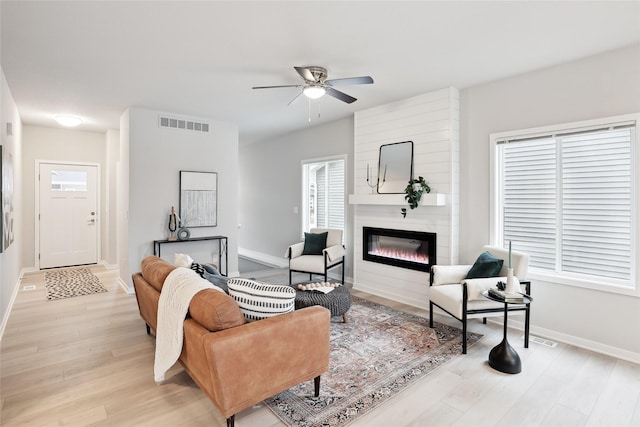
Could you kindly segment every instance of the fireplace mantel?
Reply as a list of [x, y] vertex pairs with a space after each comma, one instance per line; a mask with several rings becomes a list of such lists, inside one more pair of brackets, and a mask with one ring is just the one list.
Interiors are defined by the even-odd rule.
[[[404, 198], [404, 194], [351, 194], [349, 197], [349, 204], [360, 205], [406, 205], [407, 203]], [[422, 195], [420, 203], [421, 206], [446, 206], [446, 194], [438, 193], [428, 193]]]

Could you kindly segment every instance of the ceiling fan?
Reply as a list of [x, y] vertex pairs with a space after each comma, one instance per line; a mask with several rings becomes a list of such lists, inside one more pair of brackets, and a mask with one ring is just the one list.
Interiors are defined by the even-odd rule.
[[317, 99], [326, 94], [344, 102], [349, 104], [355, 102], [357, 99], [349, 95], [334, 88], [333, 86], [363, 84], [374, 84], [373, 78], [369, 76], [353, 77], [327, 80], [327, 69], [319, 66], [307, 66], [303, 67], [293, 66], [304, 81], [304, 84], [292, 85], [268, 86], [259, 86], [251, 88], [253, 89], [263, 89], [293, 87], [299, 87], [303, 90], [288, 104], [290, 105], [295, 101], [303, 94], [311, 99]]

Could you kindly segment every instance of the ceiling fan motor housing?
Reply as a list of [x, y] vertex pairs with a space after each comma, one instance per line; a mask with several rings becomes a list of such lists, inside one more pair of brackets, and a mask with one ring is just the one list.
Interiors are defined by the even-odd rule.
[[317, 66], [308, 66], [307, 68], [313, 76], [316, 83], [323, 83], [326, 79], [328, 74], [327, 73], [327, 69], [323, 67]]

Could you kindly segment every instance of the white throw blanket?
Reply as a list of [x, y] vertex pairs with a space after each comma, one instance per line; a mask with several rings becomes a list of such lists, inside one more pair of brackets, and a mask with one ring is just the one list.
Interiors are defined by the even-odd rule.
[[159, 298], [156, 337], [156, 343], [154, 369], [154, 378], [156, 382], [164, 381], [164, 374], [178, 359], [182, 350], [184, 332], [183, 325], [191, 300], [195, 294], [204, 289], [210, 288], [219, 289], [190, 269], [182, 267], [178, 267], [169, 274], [165, 281]]

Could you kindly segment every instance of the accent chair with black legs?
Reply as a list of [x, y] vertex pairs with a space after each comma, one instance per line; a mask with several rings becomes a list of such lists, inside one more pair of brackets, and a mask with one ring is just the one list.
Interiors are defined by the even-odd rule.
[[338, 266], [342, 265], [341, 272], [341, 283], [344, 284], [344, 260], [346, 252], [342, 242], [342, 230], [336, 229], [312, 228], [309, 233], [305, 233], [305, 240], [301, 242], [289, 246], [285, 255], [289, 260], [289, 284], [292, 284], [292, 272], [309, 273], [309, 280], [312, 280], [313, 275], [322, 275], [326, 283], [329, 270]]
[[[467, 354], [467, 320], [473, 318], [482, 318], [485, 324], [487, 317], [504, 317], [504, 303], [492, 301], [481, 295], [482, 291], [496, 286], [498, 281], [506, 282], [508, 265], [509, 251], [500, 247], [484, 246], [484, 252], [478, 259], [474, 265], [433, 265], [430, 272], [429, 305], [429, 317], [430, 327], [433, 327], [433, 316], [435, 307], [462, 322], [462, 353]], [[524, 293], [531, 295], [531, 284], [527, 280], [529, 256], [523, 252], [512, 251], [512, 266], [514, 270], [514, 280], [518, 280]], [[530, 313], [530, 305], [509, 303], [508, 308], [508, 315], [515, 314], [525, 314], [524, 346], [528, 349], [529, 339]], [[491, 270], [484, 267], [483, 262], [495, 264], [489, 268], [494, 268], [495, 274], [490, 274]], [[475, 278], [466, 278], [471, 276]]]

